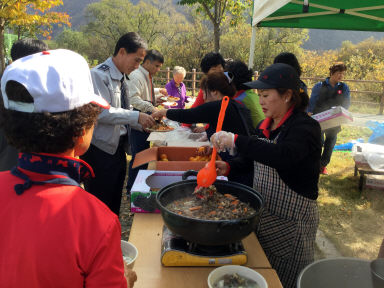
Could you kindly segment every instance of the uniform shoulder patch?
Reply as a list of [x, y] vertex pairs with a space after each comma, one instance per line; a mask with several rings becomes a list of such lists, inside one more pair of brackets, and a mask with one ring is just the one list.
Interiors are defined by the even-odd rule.
[[99, 70], [106, 71], [110, 69], [110, 67], [108, 65], [104, 64], [100, 65], [97, 69]]

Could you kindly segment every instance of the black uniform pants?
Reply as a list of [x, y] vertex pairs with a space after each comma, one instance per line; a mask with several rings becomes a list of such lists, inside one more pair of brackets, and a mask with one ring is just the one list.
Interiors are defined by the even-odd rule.
[[123, 187], [126, 174], [126, 166], [127, 162], [123, 144], [123, 140], [122, 138], [116, 152], [114, 155], [109, 154], [99, 149], [95, 146], [91, 144], [89, 150], [80, 158], [87, 162], [92, 167], [95, 174], [95, 178], [90, 179], [84, 182], [85, 190], [94, 195], [103, 202], [117, 215], [119, 215]]
[[322, 139], [323, 149], [320, 161], [321, 167], [326, 167], [329, 163], [331, 159], [332, 153], [337, 140], [337, 134], [340, 132], [341, 128], [337, 127], [329, 129], [322, 131]]

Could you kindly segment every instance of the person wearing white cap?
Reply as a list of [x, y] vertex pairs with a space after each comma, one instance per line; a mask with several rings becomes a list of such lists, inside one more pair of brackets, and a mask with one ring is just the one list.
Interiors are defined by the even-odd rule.
[[124, 267], [120, 242], [121, 236], [121, 227], [117, 216], [103, 203], [80, 187], [80, 183], [83, 179], [94, 175], [91, 167], [85, 162], [76, 158], [88, 149], [97, 118], [102, 109], [109, 109], [109, 103], [94, 93], [89, 67], [85, 59], [77, 53], [67, 50], [60, 49], [41, 52], [24, 57], [14, 62], [6, 68], [1, 80], [1, 89], [4, 106], [0, 107], [0, 123], [9, 142], [20, 151], [18, 163], [11, 171], [0, 172], [0, 229], [3, 237], [0, 237], [0, 271], [1, 287], [80, 287], [131, 287], [136, 279], [136, 273]]
[[141, 112], [129, 110], [130, 105], [128, 97], [128, 91], [126, 75], [135, 70], [144, 59], [146, 52], [146, 43], [137, 33], [131, 32], [120, 37], [116, 45], [113, 56], [91, 70], [95, 93], [106, 99], [110, 103], [111, 108], [102, 112], [99, 117], [97, 126], [95, 128], [91, 145], [87, 153], [82, 156], [82, 159], [89, 163], [93, 167], [96, 177], [85, 182], [85, 189], [103, 201], [115, 214], [119, 215], [123, 187], [126, 174], [126, 152], [128, 152], [128, 142], [130, 134], [130, 128], [136, 129], [147, 128], [152, 126], [156, 123], [151, 116]]
[[[41, 40], [28, 38], [24, 38], [15, 42], [12, 46], [10, 54], [11, 54], [12, 61], [16, 61], [16, 60], [25, 56], [33, 54], [39, 52], [41, 52], [48, 49], [48, 45]], [[14, 167], [17, 163], [18, 155], [18, 151], [12, 146], [8, 143], [3, 132], [0, 129], [0, 171], [4, 171], [9, 170]]]

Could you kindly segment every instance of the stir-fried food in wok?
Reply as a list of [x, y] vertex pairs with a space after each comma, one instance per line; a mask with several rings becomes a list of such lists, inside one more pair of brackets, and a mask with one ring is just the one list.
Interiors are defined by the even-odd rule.
[[257, 211], [248, 204], [241, 201], [236, 197], [230, 194], [222, 194], [216, 191], [216, 187], [212, 186], [197, 191], [192, 195], [172, 202], [165, 207], [175, 213], [193, 218], [208, 220], [227, 220], [243, 218], [253, 215]]

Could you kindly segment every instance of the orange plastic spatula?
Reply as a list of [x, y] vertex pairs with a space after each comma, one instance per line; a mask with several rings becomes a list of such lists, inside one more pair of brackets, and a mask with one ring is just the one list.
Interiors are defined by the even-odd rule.
[[[198, 183], [197, 189], [201, 187], [208, 187], [214, 183], [217, 177], [216, 167], [215, 164], [217, 152], [215, 148], [213, 148], [213, 150], [210, 162], [205, 167], [200, 170], [199, 171], [197, 175], [197, 185]], [[221, 107], [218, 119], [216, 131], [217, 132], [221, 131], [224, 118], [226, 109], [228, 105], [229, 101], [229, 97], [225, 96], [222, 100], [221, 105]]]

